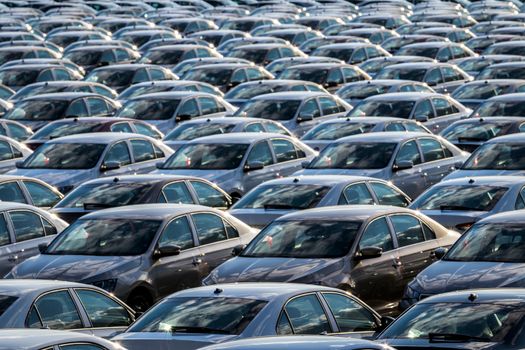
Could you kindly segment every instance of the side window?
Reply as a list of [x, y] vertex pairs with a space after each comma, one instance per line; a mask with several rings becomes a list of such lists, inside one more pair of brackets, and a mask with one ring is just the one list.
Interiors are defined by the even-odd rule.
[[172, 183], [165, 186], [162, 191], [161, 197], [161, 201], [165, 203], [178, 203], [191, 204], [195, 204], [193, 199], [185, 183], [181, 181]]
[[323, 293], [323, 296], [334, 316], [340, 332], [349, 332], [372, 331], [377, 327], [376, 321], [372, 313], [366, 309], [360, 304], [354, 300], [341, 294], [331, 293]]
[[117, 62], [126, 61], [130, 59], [130, 55], [129, 54], [126, 50], [122, 49], [115, 49], [115, 53]]
[[469, 56], [468, 52], [462, 48], [458, 46], [452, 46], [451, 48], [452, 54], [454, 57], [455, 58], [461, 58]]
[[272, 49], [267, 53], [265, 61], [268, 62], [269, 62], [273, 61], [282, 57], [281, 54], [278, 49]]
[[371, 182], [370, 185], [375, 194], [380, 205], [390, 205], [394, 206], [407, 207], [410, 203], [405, 196], [387, 185], [382, 183], [376, 182]]
[[430, 119], [434, 117], [434, 111], [431, 102], [427, 99], [424, 100], [419, 102], [416, 107], [414, 113], [414, 117], [416, 120], [420, 120], [424, 121], [426, 117], [427, 118]]
[[[51, 207], [55, 204], [60, 200], [60, 196], [45, 186], [33, 181], [23, 181], [32, 199], [34, 205], [38, 207]], [[2, 190], [0, 190], [0, 193], [2, 193]]]
[[264, 77], [262, 73], [256, 68], [247, 68], [246, 71], [248, 78], [248, 80], [256, 80], [263, 79]]
[[216, 100], [210, 97], [200, 97], [198, 98], [202, 113], [202, 115], [217, 113], [219, 112], [219, 108], [218, 108]]
[[367, 58], [366, 53], [364, 48], [362, 48], [357, 50], [352, 54], [350, 62], [351, 64], [360, 63], [366, 60]]
[[184, 116], [188, 118], [191, 118], [196, 117], [200, 115], [199, 109], [197, 105], [197, 103], [195, 99], [191, 99], [186, 101], [185, 101], [181, 107], [179, 109], [177, 113], [177, 116]]
[[70, 104], [66, 112], [66, 117], [82, 117], [89, 116], [89, 114], [87, 108], [85, 104], [84, 99], [77, 99]]
[[54, 76], [54, 80], [70, 80], [71, 78], [70, 73], [64, 69], [58, 68], [53, 70]]
[[293, 334], [320, 334], [324, 332], [330, 333], [331, 331], [326, 315], [316, 295], [310, 294], [293, 299], [285, 305], [285, 310], [293, 330]]
[[68, 291], [60, 291], [44, 295], [35, 302], [34, 307], [37, 311], [38, 322], [29, 322], [31, 320], [36, 321], [35, 316], [30, 314], [28, 319], [28, 326], [31, 328], [39, 328], [46, 327], [50, 329], [77, 329], [83, 327], [76, 307]]
[[7, 182], [0, 184], [0, 201], [10, 202], [27, 203], [26, 199], [24, 195], [17, 182]]
[[130, 125], [126, 122], [121, 122], [123, 123], [118, 123], [111, 125], [111, 126], [110, 130], [113, 132], [118, 132], [133, 133], [133, 131]]
[[413, 92], [415, 91], [415, 87], [411, 84], [408, 84], [404, 85], [399, 88], [399, 92]]
[[277, 159], [277, 163], [298, 159], [297, 151], [292, 143], [286, 140], [280, 139], [273, 139], [271, 141], [273, 149]]
[[6, 220], [4, 214], [0, 213], [0, 246], [3, 246], [11, 243], [11, 239], [10, 238]]
[[263, 132], [265, 131], [261, 123], [252, 123], [245, 126], [244, 129], [245, 132]]
[[282, 311], [279, 319], [277, 324], [276, 331], [277, 335], [288, 335], [293, 334], [293, 331], [290, 322], [286, 313], [286, 312]]
[[413, 139], [412, 141], [407, 142], [402, 146], [401, 147], [397, 154], [395, 161], [395, 163], [399, 163], [401, 161], [412, 161], [413, 165], [419, 164], [422, 162], [420, 153], [416, 143]]
[[326, 97], [322, 97], [318, 99], [321, 107], [322, 115], [328, 115], [332, 114], [339, 113], [339, 107], [335, 100], [331, 98]]
[[425, 241], [424, 233], [423, 232], [420, 221], [416, 218], [412, 216], [406, 215], [392, 215], [390, 218], [393, 224], [399, 247], [407, 246]]
[[151, 80], [149, 77], [147, 72], [145, 68], [141, 68], [136, 71], [133, 77], [133, 79], [132, 83], [137, 83]]
[[[53, 74], [51, 69], [47, 69], [43, 71], [38, 75], [37, 82], [52, 81], [54, 80]], [[69, 80], [69, 78], [65, 80]]]
[[383, 252], [391, 250], [394, 248], [393, 241], [387, 222], [385, 218], [379, 218], [370, 223], [365, 230], [363, 234], [359, 243], [359, 248], [371, 247], [375, 247], [382, 248]]
[[40, 216], [34, 213], [27, 211], [10, 211], [9, 215], [13, 224], [15, 235], [16, 241], [19, 242], [44, 237], [45, 233], [41, 218]]
[[454, 81], [463, 79], [453, 68], [449, 67], [442, 67], [442, 70], [445, 83], [446, 82]]
[[357, 71], [353, 69], [349, 68], [343, 68], [342, 71], [343, 69], [344, 80], [346, 83], [359, 81], [363, 79], [360, 73]]
[[266, 122], [265, 125], [267, 132], [276, 133], [277, 133], [290, 136], [290, 134], [285, 128], [280, 126], [279, 124], [271, 122]]
[[152, 145], [149, 141], [143, 140], [131, 140], [131, 145], [135, 163], [136, 162], [148, 161], [156, 158], [154, 150]]
[[299, 113], [299, 117], [310, 116], [314, 118], [320, 117], [321, 113], [319, 107], [315, 99], [310, 99], [309, 101], [305, 102], [303, 106], [301, 108]]
[[160, 69], [155, 68], [151, 68], [149, 69], [150, 79], [148, 80], [162, 80], [166, 78], [164, 72]]
[[7, 128], [9, 131], [11, 135], [11, 137], [17, 140], [23, 140], [30, 136], [30, 133], [24, 128], [20, 126], [15, 124], [9, 123], [8, 125], [7, 123]]
[[131, 159], [127, 144], [123, 141], [121, 141], [112, 146], [105, 156], [104, 163], [113, 162], [118, 162], [122, 165], [127, 165], [131, 163]]
[[[367, 47], [366, 50], [368, 58], [368, 59], [378, 57], [382, 55], [380, 51], [375, 47], [371, 46], [372, 47]], [[382, 38], [381, 41], [383, 41]]]
[[171, 245], [179, 246], [183, 250], [195, 247], [194, 246], [193, 236], [188, 220], [186, 216], [182, 216], [175, 219], [168, 223], [161, 236], [159, 240], [158, 245], [160, 247]]
[[441, 116], [457, 113], [460, 111], [454, 106], [446, 99], [442, 98], [434, 98], [433, 101], [434, 106], [438, 117]]
[[95, 291], [84, 289], [76, 289], [76, 293], [88, 315], [92, 326], [95, 327], [117, 327], [128, 326], [133, 320], [131, 317], [129, 312], [121, 305], [107, 296]]
[[349, 185], [344, 189], [339, 202], [340, 205], [344, 205], [348, 204], [352, 205], [361, 204], [374, 204], [374, 201], [365, 183], [357, 183], [359, 184]]
[[234, 83], [239, 83], [246, 82], [248, 79], [245, 71], [243, 70], [245, 69], [238, 69], [232, 74], [231, 78], [231, 82]]
[[385, 127], [385, 131], [406, 131], [405, 128], [401, 122], [390, 122], [392, 123], [388, 123]]
[[520, 191], [519, 195], [518, 195], [516, 200], [515, 207], [516, 210], [523, 209], [525, 208], [525, 187], [523, 187]]
[[90, 115], [95, 115], [106, 114], [110, 113], [110, 108], [109, 110], [108, 106], [104, 100], [100, 98], [88, 98], [86, 99], [90, 113]]
[[451, 59], [452, 58], [452, 54], [449, 48], [444, 48], [440, 50], [439, 49], [438, 55], [437, 53], [436, 59], [441, 62], [445, 62]]
[[336, 69], [331, 69], [327, 77], [327, 83], [341, 84], [344, 83], [344, 80], [343, 76], [341, 72], [338, 68], [334, 68]]
[[442, 82], [442, 78], [440, 69], [438, 68], [434, 68], [436, 69], [433, 69], [426, 75], [425, 80], [426, 83], [431, 86], [436, 85]]
[[0, 161], [9, 160], [14, 158], [14, 156], [11, 148], [8, 142], [0, 141]]
[[225, 228], [223, 221], [219, 216], [212, 214], [203, 213], [201, 214], [196, 214], [192, 215], [193, 220], [197, 231], [197, 235], [200, 243], [200, 245], [210, 244], [216, 242], [226, 240], [227, 236]]
[[434, 160], [444, 159], [445, 155], [443, 147], [440, 142], [433, 139], [427, 138], [422, 138], [424, 139], [419, 139], [419, 143], [422, 150], [423, 155], [425, 162], [436, 161]]
[[273, 164], [273, 157], [270, 149], [266, 141], [262, 141], [254, 145], [249, 154], [247, 160], [247, 164], [255, 162], [262, 162], [265, 166], [268, 165]]
[[199, 202], [199, 204], [211, 207], [224, 208], [228, 208], [229, 202], [227, 198], [223, 193], [209, 185], [203, 182], [197, 181], [190, 181], [197, 195]]
[[[150, 126], [146, 124], [135, 122], [134, 125], [138, 133], [147, 136], [158, 139], [160, 139], [162, 135]], [[164, 158], [164, 155], [160, 156]]]

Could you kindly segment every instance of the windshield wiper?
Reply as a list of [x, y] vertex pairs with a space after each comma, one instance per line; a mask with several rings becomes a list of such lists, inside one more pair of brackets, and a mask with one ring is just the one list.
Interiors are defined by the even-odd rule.
[[442, 205], [439, 207], [441, 211], [451, 210], [470, 211], [481, 211], [478, 209], [465, 206], [457, 205]]
[[102, 203], [83, 203], [83, 206], [84, 210], [95, 210], [108, 208], [112, 208], [116, 206], [117, 205]]
[[221, 334], [230, 334], [232, 333], [226, 330], [210, 328], [206, 327], [202, 327], [188, 326], [189, 327], [181, 326], [175, 326], [171, 327], [171, 332], [174, 333], [200, 333]]
[[264, 209], [267, 210], [285, 210], [300, 209], [299, 207], [295, 207], [291, 205], [285, 204], [272, 203], [268, 203], [264, 205]]
[[479, 137], [459, 137], [457, 138], [458, 142], [483, 142], [487, 141], [487, 138]]
[[487, 337], [481, 337], [462, 334], [450, 333], [429, 333], [428, 338], [430, 342], [467, 342], [472, 341], [489, 342], [492, 340]]

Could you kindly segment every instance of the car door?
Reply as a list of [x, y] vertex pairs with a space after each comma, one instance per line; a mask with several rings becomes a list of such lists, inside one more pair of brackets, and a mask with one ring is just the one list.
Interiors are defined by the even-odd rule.
[[371, 247], [377, 247], [382, 249], [382, 254], [378, 257], [366, 259], [353, 259], [353, 267], [350, 274], [351, 279], [355, 285], [351, 292], [365, 302], [371, 307], [381, 314], [390, 308], [392, 304], [398, 301], [398, 290], [402, 282], [402, 274], [398, 267], [400, 262], [398, 252], [395, 248], [394, 241], [391, 228], [385, 217], [379, 217], [368, 223], [358, 241], [356, 251], [358, 256], [361, 249]]
[[114, 111], [108, 105], [104, 99], [99, 97], [88, 97], [84, 100], [86, 100], [87, 107], [89, 112], [89, 115], [92, 116], [111, 115]]
[[23, 154], [17, 149], [9, 143], [5, 141], [0, 141], [0, 175], [8, 171], [14, 169], [16, 161], [23, 159]]
[[[391, 179], [392, 183], [412, 198], [416, 197], [427, 188], [427, 175], [421, 167], [422, 159], [419, 148], [415, 140], [408, 140], [401, 145], [395, 157], [393, 166]], [[405, 163], [410, 161], [412, 166], [401, 167], [401, 164]]]
[[130, 142], [133, 158], [133, 162], [130, 168], [135, 173], [143, 174], [148, 173], [156, 169], [157, 158], [154, 146], [150, 141], [146, 140], [136, 139], [131, 139]]
[[197, 117], [201, 115], [201, 112], [195, 98], [190, 98], [183, 102], [175, 114], [175, 122], [177, 123], [192, 119]]
[[25, 196], [23, 191], [17, 181], [7, 181], [0, 184], [0, 201], [9, 202], [15, 202], [20, 203], [31, 204], [30, 199]]
[[66, 111], [64, 117], [68, 118], [75, 117], [86, 117], [90, 116], [89, 112], [87, 108], [86, 102], [84, 98], [79, 98], [71, 102]]
[[198, 102], [200, 106], [201, 112], [203, 116], [213, 117], [220, 116], [222, 115], [222, 111], [221, 113], [222, 108], [220, 108], [215, 98], [211, 97], [206, 97], [202, 96], [197, 98]]
[[189, 218], [185, 215], [172, 219], [164, 228], [156, 244], [156, 249], [167, 246], [176, 246], [180, 247], [180, 253], [176, 255], [154, 258], [148, 274], [153, 287], [158, 291], [158, 296], [161, 297], [168, 295], [176, 291], [201, 285], [201, 280], [209, 271], [205, 265], [201, 263], [203, 258], [200, 248], [197, 247], [196, 240]]
[[[245, 170], [242, 178], [242, 182], [244, 193], [245, 193], [256, 186], [265, 181], [275, 178], [274, 160], [273, 155], [267, 140], [263, 140], [254, 144], [249, 152], [245, 162], [243, 166]], [[249, 169], [250, 165], [259, 162], [264, 166], [262, 169]]]
[[424, 163], [421, 166], [422, 171], [427, 174], [427, 188], [439, 182], [447, 175], [454, 170], [454, 159], [451, 152], [442, 144], [438, 140], [428, 137], [420, 138], [418, 140], [423, 156]]
[[318, 119], [321, 115], [321, 111], [316, 98], [311, 98], [303, 102], [300, 108], [295, 119], [295, 124], [291, 130], [297, 137], [303, 136], [306, 132], [319, 123]]
[[277, 335], [315, 335], [333, 333], [335, 326], [330, 324], [327, 314], [321, 303], [320, 299], [316, 293], [311, 293], [302, 295], [289, 299], [282, 310], [276, 326], [276, 331]]
[[418, 102], [414, 109], [414, 111], [412, 114], [412, 119], [422, 123], [426, 123], [431, 120], [435, 117], [435, 112], [432, 104], [430, 100], [431, 99], [423, 99]]
[[202, 181], [194, 180], [189, 181], [189, 182], [198, 200], [198, 203], [201, 205], [212, 207], [225, 210], [229, 208], [231, 204], [231, 198], [224, 192]]
[[197, 204], [190, 191], [185, 181], [176, 181], [168, 184], [163, 187], [157, 201], [160, 203], [186, 204]]
[[[128, 146], [127, 141], [120, 141], [110, 146], [108, 150], [104, 156], [101, 165], [101, 176], [111, 176], [124, 174], [132, 172], [131, 166], [132, 160]], [[118, 165], [120, 165], [116, 168], [113, 168]]]
[[457, 107], [450, 101], [446, 98], [436, 97], [432, 99], [432, 103], [436, 112], [436, 119], [430, 122], [425, 124], [433, 133], [437, 134], [452, 123], [456, 121], [461, 119], [462, 115]]
[[89, 329], [84, 328], [86, 324], [83, 322], [76, 305], [68, 289], [64, 289], [47, 293], [42, 295], [37, 298], [31, 307], [26, 319], [26, 327], [39, 329], [46, 328], [54, 330], [75, 330], [84, 333], [92, 333]]
[[318, 101], [320, 105], [322, 117], [319, 121], [320, 122], [338, 117], [344, 116], [346, 111], [342, 105], [338, 104], [336, 100], [332, 97], [318, 97]]
[[0, 213], [0, 274], [2, 277], [9, 273], [12, 268], [17, 264], [17, 259], [14, 258], [15, 256], [13, 249], [13, 245], [10, 243], [14, 242], [14, 238], [9, 228], [9, 225], [6, 218], [5, 213]]

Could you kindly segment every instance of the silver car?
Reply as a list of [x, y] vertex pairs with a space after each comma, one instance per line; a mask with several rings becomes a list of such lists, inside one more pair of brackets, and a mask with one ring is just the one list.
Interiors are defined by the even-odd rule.
[[159, 169], [152, 173], [160, 174], [197, 176], [214, 182], [227, 192], [233, 199], [238, 199], [248, 191], [262, 182], [279, 177], [287, 176], [300, 169], [302, 162], [311, 160], [317, 153], [298, 140], [285, 135], [270, 133], [229, 133], [198, 138], [189, 142], [178, 150], [162, 164], [158, 164]]
[[16, 163], [23, 160], [32, 154], [33, 152], [32, 150], [22, 143], [8, 137], [0, 135], [0, 175], [16, 168]]
[[440, 137], [424, 133], [410, 132], [384, 132], [380, 133], [370, 133], [345, 137], [337, 140], [328, 145], [321, 153], [308, 164], [303, 164], [306, 168], [295, 173], [294, 175], [319, 175], [323, 174], [338, 175], [355, 175], [375, 177], [391, 182], [412, 198], [416, 197], [426, 189], [442, 180], [445, 176], [460, 166], [467, 158], [469, 153], [462, 151], [447, 141]]
[[386, 181], [362, 176], [328, 175], [307, 175], [298, 177], [291, 177], [264, 182], [249, 192], [231, 208], [229, 213], [253, 227], [261, 228], [276, 218], [294, 211], [326, 206], [340, 205], [371, 204], [390, 205], [406, 207], [410, 204], [410, 198], [394, 186]]
[[57, 189], [42, 181], [35, 178], [21, 176], [7, 175], [0, 175], [0, 201], [23, 203], [35, 206], [44, 209], [48, 209], [54, 205], [64, 197]]

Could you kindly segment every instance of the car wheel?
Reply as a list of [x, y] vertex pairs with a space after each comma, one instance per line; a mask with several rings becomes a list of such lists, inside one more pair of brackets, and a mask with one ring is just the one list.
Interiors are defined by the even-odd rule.
[[134, 291], [130, 296], [127, 301], [128, 306], [130, 306], [135, 312], [139, 313], [143, 313], [149, 309], [152, 305], [153, 304], [151, 296], [150, 296], [147, 292], [143, 291], [138, 290], [140, 291]]

